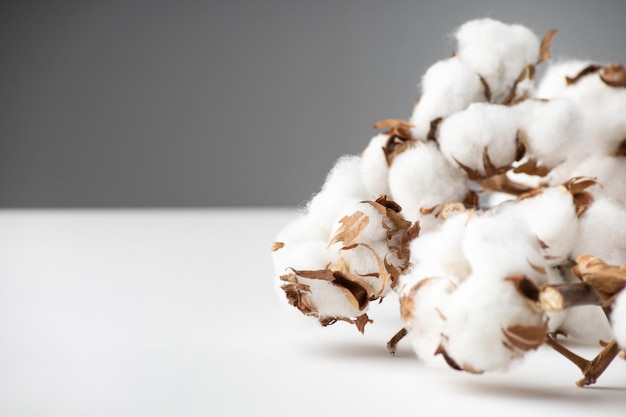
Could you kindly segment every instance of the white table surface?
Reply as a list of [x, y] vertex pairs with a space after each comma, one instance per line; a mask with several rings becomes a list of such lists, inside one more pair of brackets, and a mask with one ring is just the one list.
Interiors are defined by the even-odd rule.
[[[284, 309], [274, 285], [270, 249], [275, 233], [297, 214], [290, 209], [205, 210], [0, 210], [0, 416], [408, 416], [436, 416], [458, 411], [459, 415], [548, 416], [626, 416], [626, 362], [618, 358], [593, 387], [578, 388], [573, 383], [581, 377], [579, 369], [548, 348], [540, 348], [510, 372], [475, 375], [424, 366], [405, 343], [400, 343], [396, 358], [387, 354], [385, 344], [400, 326], [394, 298], [387, 299], [368, 314], [376, 321], [367, 326], [363, 335], [344, 322], [323, 329], [314, 325], [293, 308]], [[597, 349], [580, 348], [577, 352], [590, 358]]]

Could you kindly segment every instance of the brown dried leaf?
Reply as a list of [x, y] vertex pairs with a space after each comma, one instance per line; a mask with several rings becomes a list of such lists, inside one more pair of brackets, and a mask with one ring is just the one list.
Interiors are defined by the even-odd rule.
[[367, 307], [369, 300], [369, 296], [368, 292], [361, 283], [352, 279], [347, 275], [339, 271], [333, 272], [334, 279], [332, 283], [343, 291], [346, 295], [348, 299], [354, 307], [361, 311]]
[[502, 329], [503, 334], [507, 343], [521, 350], [525, 351], [534, 350], [543, 344], [547, 330], [548, 330], [546, 322], [543, 325], [539, 326], [513, 325]]
[[603, 305], [611, 305], [615, 298], [626, 286], [626, 264], [620, 265], [611, 265], [607, 264], [602, 260], [590, 255], [581, 255], [576, 260], [577, 264], [573, 271], [581, 280], [594, 288], [602, 300]]
[[626, 87], [626, 68], [619, 64], [611, 64], [604, 67], [600, 70], [600, 79], [606, 84], [612, 87]]
[[535, 176], [544, 177], [551, 171], [551, 167], [542, 166], [538, 164], [537, 160], [533, 159], [529, 159], [529, 160], [515, 168], [513, 171], [515, 173], [522, 173]]
[[305, 278], [322, 280], [331, 282], [334, 280], [333, 271], [327, 268], [323, 270], [298, 270], [292, 269], [294, 273], [298, 276]]
[[340, 220], [341, 226], [329, 242], [328, 247], [329, 247], [336, 243], [340, 242], [344, 243], [344, 247], [351, 246], [357, 243], [357, 241], [363, 231], [369, 224], [369, 216], [360, 211], [357, 211], [350, 216], [345, 216]]
[[557, 29], [551, 29], [543, 38], [541, 42], [539, 58], [537, 62], [538, 64], [545, 61], [549, 60], [552, 58], [550, 50], [552, 41], [557, 32]]
[[598, 65], [591, 64], [586, 67], [579, 72], [578, 74], [573, 77], [566, 77], [566, 84], [569, 85], [575, 84], [577, 82], [582, 78], [586, 76], [594, 73], [599, 71], [602, 67]]
[[363, 335], [366, 324], [371, 323], [373, 323], [373, 320], [369, 319], [368, 315], [365, 313], [356, 318], [354, 322], [354, 323], [359, 331], [360, 331]]
[[296, 276], [293, 274], [285, 274], [279, 278], [286, 283], [281, 285], [281, 289], [284, 291], [289, 304], [297, 308], [299, 311], [308, 316], [317, 316], [318, 312], [317, 308], [307, 294], [310, 293], [310, 287], [307, 285], [299, 283]]
[[283, 242], [273, 242], [272, 244], [271, 251], [274, 252], [284, 247], [285, 245], [285, 243]]
[[400, 119], [385, 119], [380, 121], [379, 121], [373, 125], [373, 128], [376, 129], [400, 128], [409, 129], [415, 126], [407, 121]]

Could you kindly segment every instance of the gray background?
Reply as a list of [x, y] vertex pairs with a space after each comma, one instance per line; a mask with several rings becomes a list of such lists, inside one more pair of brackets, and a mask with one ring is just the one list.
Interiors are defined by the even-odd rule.
[[298, 206], [320, 188], [326, 174], [340, 155], [360, 152], [374, 133], [372, 123], [384, 118], [407, 118], [418, 95], [417, 84], [428, 66], [453, 52], [450, 32], [467, 20], [485, 16], [526, 25], [542, 37], [551, 27], [559, 30], [551, 48], [554, 56], [626, 63], [626, 1], [381, 1], [144, 1], [4, 1], [0, 6], [0, 207], [195, 207], [218, 206]]

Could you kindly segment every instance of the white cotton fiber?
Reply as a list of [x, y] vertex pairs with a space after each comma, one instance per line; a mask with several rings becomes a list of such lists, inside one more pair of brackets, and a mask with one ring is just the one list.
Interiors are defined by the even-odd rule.
[[[443, 316], [445, 317], [441, 341], [446, 352], [462, 369], [476, 373], [498, 370], [506, 370], [533, 348], [519, 349], [520, 344], [514, 344], [510, 339], [517, 341], [513, 334], [507, 338], [507, 329], [516, 326], [523, 326], [531, 328], [537, 328], [540, 333], [545, 323], [545, 318], [539, 313], [535, 312], [517, 291], [512, 283], [496, 276], [488, 276], [473, 274], [451, 294], [442, 310]], [[540, 339], [524, 340], [523, 345], [534, 345], [543, 341], [542, 333]]]
[[402, 207], [402, 212], [407, 219], [414, 221], [421, 217], [420, 208], [430, 208], [443, 202], [452, 201], [462, 201], [467, 191], [467, 179], [460, 169], [447, 162], [440, 152], [435, 141], [428, 142], [417, 142], [414, 147], [408, 149], [395, 157], [389, 171], [389, 184], [392, 199]]
[[366, 148], [362, 151], [361, 158], [360, 171], [365, 189], [369, 195], [368, 199], [374, 200], [382, 195], [389, 195], [388, 174], [389, 169], [387, 160], [385, 155], [384, 148], [389, 137], [387, 134], [381, 133], [372, 138]]
[[509, 107], [501, 105], [482, 103], [473, 103], [466, 109], [450, 116], [441, 123], [438, 140], [440, 145], [441, 153], [453, 164], [459, 163], [483, 176], [488, 174], [484, 162], [485, 149], [492, 164], [498, 168], [508, 166], [514, 162], [516, 157], [518, 122], [515, 112]]
[[605, 196], [596, 196], [595, 200], [579, 218], [579, 232], [572, 251], [573, 260], [582, 255], [588, 254], [602, 259], [605, 263], [620, 265], [626, 263], [626, 208], [617, 201]]
[[457, 47], [457, 56], [475, 71], [483, 77], [491, 90], [493, 102], [500, 103], [510, 92], [515, 82], [526, 66], [535, 64], [539, 58], [540, 41], [532, 31], [524, 26], [516, 24], [507, 24], [488, 18], [470, 21], [460, 26], [456, 33]]
[[616, 200], [626, 206], [626, 158], [622, 156], [594, 155], [590, 155], [579, 164], [572, 170], [571, 176], [581, 176], [595, 178], [602, 190], [602, 193]]
[[299, 270], [314, 270], [325, 269], [331, 260], [331, 255], [327, 248], [326, 242], [316, 241], [307, 241], [309, 242], [287, 243], [280, 249], [272, 252], [272, 258], [274, 265], [276, 277], [278, 277], [284, 274], [290, 273], [292, 269]]
[[506, 209], [517, 210], [526, 221], [537, 238], [547, 246], [545, 253], [549, 258], [551, 265], [561, 262], [569, 256], [576, 240], [578, 233], [578, 219], [572, 195], [563, 187], [549, 187], [543, 189], [540, 194], [513, 203]]
[[626, 351], [626, 291], [622, 290], [616, 298], [611, 315], [611, 319], [613, 335], [621, 349]]
[[535, 97], [538, 99], [551, 99], [559, 96], [568, 85], [567, 78], [572, 79], [584, 69], [593, 63], [591, 61], [579, 60], [564, 60], [560, 61], [550, 61], [537, 87]]
[[525, 141], [526, 157], [537, 160], [543, 166], [551, 168], [565, 161], [569, 154], [580, 152], [580, 134], [582, 126], [581, 121], [582, 115], [578, 107], [573, 101], [563, 98], [556, 98], [548, 101], [532, 100], [526, 100], [512, 107], [519, 117], [519, 127], [523, 133], [521, 137]]
[[600, 79], [599, 71], [583, 77], [563, 90], [559, 95], [574, 101], [579, 107], [583, 117], [582, 136], [585, 145], [581, 152], [596, 153], [615, 155], [621, 143], [626, 137], [626, 118], [623, 111], [626, 107], [626, 88], [610, 86]]
[[423, 76], [421, 85], [422, 93], [409, 121], [415, 126], [412, 130], [415, 138], [426, 140], [431, 128], [431, 123], [437, 119], [444, 118], [467, 107], [471, 102], [486, 101], [485, 89], [478, 75], [456, 56], [440, 61], [431, 66]]

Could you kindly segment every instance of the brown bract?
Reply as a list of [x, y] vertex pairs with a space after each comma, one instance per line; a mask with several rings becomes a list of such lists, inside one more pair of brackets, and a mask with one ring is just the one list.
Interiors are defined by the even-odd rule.
[[415, 140], [413, 139], [409, 129], [413, 127], [413, 125], [406, 121], [398, 119], [387, 119], [378, 122], [372, 126], [376, 129], [386, 128], [388, 129], [382, 133], [388, 134], [388, 139], [383, 147], [383, 151], [388, 165], [392, 164], [393, 160], [396, 156], [404, 151], [415, 143]]
[[285, 243], [283, 242], [273, 242], [272, 244], [271, 251], [274, 252], [284, 247], [285, 245]]
[[573, 177], [561, 185], [571, 193], [576, 210], [577, 216], [581, 216], [589, 207], [594, 202], [594, 195], [585, 189], [591, 186], [597, 184], [596, 178], [582, 177]]
[[594, 64], [590, 64], [592, 65], [589, 65], [583, 69], [576, 75], [574, 77], [570, 77], [566, 76], [565, 78], [566, 82], [567, 85], [571, 85], [576, 83], [581, 79], [584, 77], [597, 72], [603, 67]]
[[455, 159], [456, 163], [465, 171], [469, 179], [474, 180], [479, 180], [487, 178], [504, 173], [510, 169], [512, 165], [507, 165], [499, 167], [495, 166], [491, 160], [488, 152], [488, 148], [486, 146], [483, 151], [483, 155], [482, 160], [485, 173], [483, 174], [478, 171], [471, 168], [463, 164]]
[[623, 65], [619, 64], [611, 64], [604, 67], [600, 70], [600, 79], [606, 84], [612, 87], [619, 87], [623, 88], [626, 87], [626, 69]]
[[577, 265], [572, 270], [575, 275], [585, 283], [594, 288], [601, 300], [603, 306], [610, 306], [614, 301], [616, 296], [623, 290], [626, 285], [626, 264], [620, 265], [609, 265], [599, 258], [589, 255], [581, 255], [576, 260]]
[[356, 212], [339, 220], [341, 226], [329, 242], [328, 247], [329, 247], [336, 243], [343, 243], [343, 247], [348, 247], [357, 243], [363, 230], [369, 225], [369, 216], [360, 211], [356, 211]]
[[504, 346], [511, 350], [519, 349], [525, 352], [536, 349], [543, 344], [547, 330], [547, 324], [545, 323], [539, 326], [523, 325], [512, 325], [502, 329], [502, 331], [504, 338], [503, 342]]
[[547, 60], [551, 59], [551, 50], [550, 52], [552, 41], [557, 32], [557, 29], [551, 29], [543, 38], [540, 45], [540, 51], [539, 58], [537, 62], [538, 64]]

